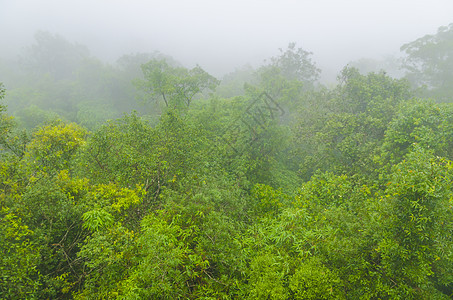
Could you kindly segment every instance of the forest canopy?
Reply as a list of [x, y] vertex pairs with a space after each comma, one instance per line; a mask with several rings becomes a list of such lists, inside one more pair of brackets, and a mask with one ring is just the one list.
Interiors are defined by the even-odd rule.
[[453, 70], [453, 28], [451, 24], [435, 33], [402, 46], [406, 76], [394, 78], [385, 71], [365, 73], [348, 65], [338, 75], [338, 84], [328, 87], [319, 82], [320, 71], [310, 52], [293, 43], [257, 68], [243, 67], [219, 80], [199, 66], [188, 68], [162, 53], [125, 55], [112, 65], [91, 56], [87, 48], [47, 32], [37, 32], [35, 43], [16, 61], [1, 61], [0, 115], [0, 299], [451, 299], [453, 295]]

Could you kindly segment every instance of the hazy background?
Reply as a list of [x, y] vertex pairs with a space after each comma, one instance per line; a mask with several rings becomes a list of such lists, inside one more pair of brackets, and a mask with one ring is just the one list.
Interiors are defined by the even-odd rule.
[[377, 1], [355, 0], [338, 1], [330, 0], [297, 1], [293, 0], [230, 0], [226, 1], [210, 0], [183, 1], [173, 0], [157, 1], [121, 0], [0, 0], [0, 56], [14, 56], [24, 47], [33, 43], [33, 35], [38, 29], [61, 35], [69, 41], [87, 45], [93, 55], [108, 61], [114, 61], [123, 54], [158, 51], [170, 55], [188, 67], [198, 64], [212, 74], [219, 77], [247, 63], [257, 66], [265, 59], [278, 54], [278, 48], [285, 48], [289, 42], [296, 42], [298, 46], [314, 53], [313, 58], [322, 70], [324, 79], [331, 79], [349, 61], [363, 58], [380, 58], [389, 54], [398, 55], [400, 46], [425, 35], [435, 33], [439, 27], [453, 22], [453, 0], [381, 0]]

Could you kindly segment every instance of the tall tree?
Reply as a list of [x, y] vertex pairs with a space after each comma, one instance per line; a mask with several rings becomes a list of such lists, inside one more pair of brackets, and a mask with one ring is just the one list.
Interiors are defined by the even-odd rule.
[[314, 84], [319, 79], [320, 71], [311, 58], [312, 53], [300, 48], [296, 48], [296, 43], [289, 43], [287, 50], [279, 49], [280, 53], [279, 55], [271, 58], [269, 63], [261, 67], [256, 73], [259, 83], [258, 88], [264, 91], [277, 101], [291, 109], [294, 109], [294, 105], [303, 98], [307, 91], [313, 90]]
[[199, 66], [189, 70], [183, 67], [176, 67], [171, 65], [164, 59], [154, 59], [141, 66], [144, 76], [144, 80], [137, 80], [137, 86], [149, 94], [152, 99], [163, 99], [166, 107], [171, 106], [177, 107], [183, 104], [189, 107], [195, 95], [200, 93], [207, 89], [213, 91], [220, 82], [205, 71]]
[[294, 132], [295, 142], [297, 146], [296, 151], [298, 158], [302, 160], [301, 167], [302, 174], [312, 175], [317, 169], [326, 170], [334, 170], [350, 174], [355, 173], [371, 174], [370, 170], [374, 170], [372, 155], [382, 143], [388, 125], [397, 112], [398, 105], [411, 97], [408, 83], [404, 80], [398, 80], [390, 78], [383, 73], [377, 74], [371, 73], [366, 76], [362, 75], [354, 68], [345, 68], [342, 72], [340, 77], [341, 83], [335, 90], [328, 92], [323, 91], [316, 93], [317, 95], [305, 108], [300, 110]]
[[74, 77], [74, 72], [83, 59], [89, 57], [89, 50], [84, 46], [71, 43], [59, 35], [52, 35], [51, 33], [43, 31], [38, 31], [35, 35], [35, 39], [36, 43], [27, 49], [22, 59], [25, 66], [29, 68], [32, 72], [47, 73], [58, 79], [69, 79]]
[[428, 90], [427, 96], [436, 97], [438, 101], [447, 102], [453, 101], [453, 22], [448, 26], [440, 27], [435, 35], [427, 35], [401, 47], [401, 51], [405, 52], [407, 56], [404, 61], [403, 66], [408, 72], [407, 77], [416, 87], [426, 86]]
[[297, 80], [302, 82], [309, 83], [313, 84], [319, 77], [321, 70], [317, 68], [315, 64], [310, 57], [313, 53], [305, 50], [301, 48], [296, 48], [296, 43], [289, 43], [287, 50], [279, 49], [280, 55], [276, 57], [271, 57], [271, 65], [276, 67], [280, 69], [282, 74], [286, 79], [291, 80]]

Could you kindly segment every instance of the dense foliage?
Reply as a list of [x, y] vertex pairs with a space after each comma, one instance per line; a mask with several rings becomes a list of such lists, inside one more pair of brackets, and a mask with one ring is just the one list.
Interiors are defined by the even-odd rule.
[[[124, 56], [115, 68], [102, 64], [89, 56], [86, 49], [45, 33], [40, 33], [34, 46], [29, 49], [29, 66], [38, 73], [14, 74], [31, 80], [12, 86], [11, 93], [0, 85], [0, 99], [22, 100], [12, 105], [17, 118], [8, 115], [5, 106], [0, 107], [0, 299], [375, 299], [450, 299], [453, 294], [453, 105], [417, 97], [408, 80], [392, 78], [383, 72], [364, 75], [354, 68], [345, 67], [339, 76], [339, 85], [329, 89], [316, 83], [320, 72], [307, 52], [292, 44], [259, 69], [220, 85], [217, 94], [207, 94], [204, 90], [214, 90], [220, 82], [198, 66], [189, 70], [161, 55]], [[130, 82], [132, 78], [144, 100], [141, 112], [131, 112], [118, 117], [125, 107], [135, 107]], [[404, 47], [414, 60], [419, 41]], [[26, 102], [27, 89], [43, 91], [47, 95], [35, 95]], [[53, 99], [52, 108], [38, 105], [42, 97]], [[50, 48], [72, 55], [49, 57]], [[439, 31], [439, 37], [447, 36], [445, 27]]]

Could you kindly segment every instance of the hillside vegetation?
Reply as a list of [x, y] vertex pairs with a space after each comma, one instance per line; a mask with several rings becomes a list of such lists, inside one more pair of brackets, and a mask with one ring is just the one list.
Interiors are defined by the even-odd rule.
[[219, 81], [199, 66], [187, 68], [161, 53], [122, 56], [115, 65], [106, 64], [91, 56], [86, 48], [45, 32], [37, 33], [36, 41], [18, 61], [0, 61], [2, 79], [0, 117], [0, 299], [451, 299], [453, 292], [453, 31], [452, 25], [402, 47], [406, 77], [393, 79], [385, 71], [362, 74], [354, 67], [345, 67], [338, 76], [338, 84], [330, 89], [317, 82], [321, 71], [311, 59], [311, 53], [291, 44], [258, 69], [243, 68]]

